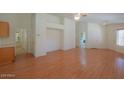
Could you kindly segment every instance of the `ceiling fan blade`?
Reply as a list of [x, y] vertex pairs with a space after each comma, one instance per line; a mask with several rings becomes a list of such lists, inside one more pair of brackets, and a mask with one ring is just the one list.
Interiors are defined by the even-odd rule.
[[87, 13], [80, 13], [81, 16], [87, 16]]

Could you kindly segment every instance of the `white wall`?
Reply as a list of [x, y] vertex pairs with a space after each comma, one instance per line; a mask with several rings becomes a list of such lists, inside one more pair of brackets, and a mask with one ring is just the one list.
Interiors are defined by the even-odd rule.
[[48, 23], [58, 23], [59, 25], [60, 21], [60, 18], [57, 16], [52, 15], [48, 14], [44, 14], [47, 16], [45, 16], [47, 24]]
[[124, 47], [120, 47], [116, 45], [116, 39], [117, 35], [116, 37], [116, 31], [120, 29], [124, 29], [124, 24], [110, 24], [112, 25], [108, 25], [106, 26], [107, 34], [107, 38], [108, 38], [107, 42], [108, 48], [119, 52], [123, 52], [124, 54]]
[[79, 47], [80, 45], [79, 38], [80, 38], [79, 34], [80, 36], [79, 31], [79, 22], [76, 22], [75, 25], [75, 36], [76, 38], [75, 39], [76, 47]]
[[[50, 45], [49, 47], [47, 47], [48, 43], [46, 42], [49, 42], [51, 43], [49, 44], [54, 44], [52, 43], [51, 42], [51, 41], [49, 41], [49, 38], [47, 38], [47, 35], [48, 34], [49, 37], [50, 34], [49, 33], [52, 33], [50, 32], [47, 33], [47, 23], [59, 23], [59, 17], [54, 16], [52, 15], [40, 13], [39, 13], [35, 15], [35, 39], [34, 43], [35, 41], [34, 53], [35, 57], [39, 57], [40, 56], [46, 55], [48, 51], [52, 51], [53, 50], [51, 49], [55, 49], [55, 45], [54, 48], [53, 47], [53, 46], [54, 45]], [[57, 35], [54, 33], [52, 34], [51, 35], [52, 35], [55, 34], [53, 35]], [[55, 39], [56, 38], [57, 39], [55, 36], [54, 41]], [[51, 36], [52, 38], [53, 40], [53, 37]], [[51, 46], [52, 46], [51, 48], [50, 46]]]
[[35, 49], [34, 53], [35, 57], [46, 55], [46, 20], [45, 16], [47, 15], [44, 14], [36, 14], [35, 19], [35, 42], [34, 40], [35, 44], [35, 45], [34, 49], [35, 47], [34, 51]]
[[84, 32], [86, 33], [86, 48], [106, 48], [107, 47], [106, 38], [106, 31], [105, 26], [101, 25], [102, 24], [94, 23], [82, 22], [78, 22], [76, 26], [77, 26], [76, 29], [77, 27], [76, 32], [76, 46], [79, 47], [80, 47], [80, 34]]
[[[47, 46], [45, 47], [47, 47], [46, 51], [49, 52], [57, 50], [62, 50], [63, 44], [63, 40], [64, 26], [60, 24], [62, 24], [61, 19], [60, 17], [48, 14], [46, 14], [46, 24], [47, 22], [46, 26], [47, 24], [46, 33], [47, 31], [46, 37], [47, 41], [46, 39]], [[54, 28], [51, 28], [52, 27]]]
[[88, 23], [87, 37], [87, 48], [106, 48], [106, 39], [105, 34], [106, 36], [106, 31], [104, 29], [100, 24], [92, 23]]
[[61, 31], [56, 29], [52, 30], [48, 30], [47, 25], [49, 23], [55, 23], [62, 24], [62, 18], [59, 18], [59, 17], [47, 14], [36, 14], [35, 19], [36, 19], [35, 22], [36, 23], [35, 26], [35, 53], [34, 52], [35, 57], [37, 57], [41, 56], [46, 55], [48, 51], [52, 51], [57, 50], [61, 48], [63, 50], [72, 49], [70, 48], [75, 48], [75, 21], [70, 19], [66, 18], [63, 19], [64, 23], [64, 29], [61, 29], [62, 33], [58, 32]]
[[75, 29], [76, 31], [75, 25], [75, 21], [67, 18], [65, 18], [64, 21], [64, 43], [63, 50], [67, 50], [70, 49], [75, 48], [76, 45], [75, 40], [75, 32], [76, 34]]

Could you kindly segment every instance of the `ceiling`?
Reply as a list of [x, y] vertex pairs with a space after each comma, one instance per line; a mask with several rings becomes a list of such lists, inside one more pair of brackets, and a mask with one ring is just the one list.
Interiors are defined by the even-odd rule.
[[[101, 23], [105, 23], [106, 21], [107, 24], [118, 23], [124, 23], [124, 13], [88, 13], [86, 17], [85, 15], [83, 18], [83, 15], [79, 21], [86, 22], [90, 22]], [[67, 18], [72, 18], [73, 19], [74, 18], [74, 14], [72, 13], [55, 13], [52, 15], [60, 16], [69, 17]]]

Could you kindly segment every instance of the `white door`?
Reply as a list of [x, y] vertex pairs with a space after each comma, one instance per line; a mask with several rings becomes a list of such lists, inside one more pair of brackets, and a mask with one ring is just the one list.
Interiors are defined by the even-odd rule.
[[63, 37], [62, 39], [62, 33], [63, 31], [55, 29], [47, 29], [47, 37], [46, 35], [47, 39], [47, 42], [46, 40], [47, 46], [47, 52], [56, 51], [57, 50], [61, 50], [62, 49], [62, 45], [63, 45], [62, 41]]

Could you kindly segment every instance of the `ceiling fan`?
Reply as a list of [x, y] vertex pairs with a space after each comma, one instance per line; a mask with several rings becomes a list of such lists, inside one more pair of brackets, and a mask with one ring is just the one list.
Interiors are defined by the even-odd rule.
[[83, 17], [87, 16], [87, 13], [76, 13], [75, 12], [74, 19], [78, 21], [82, 15]]

